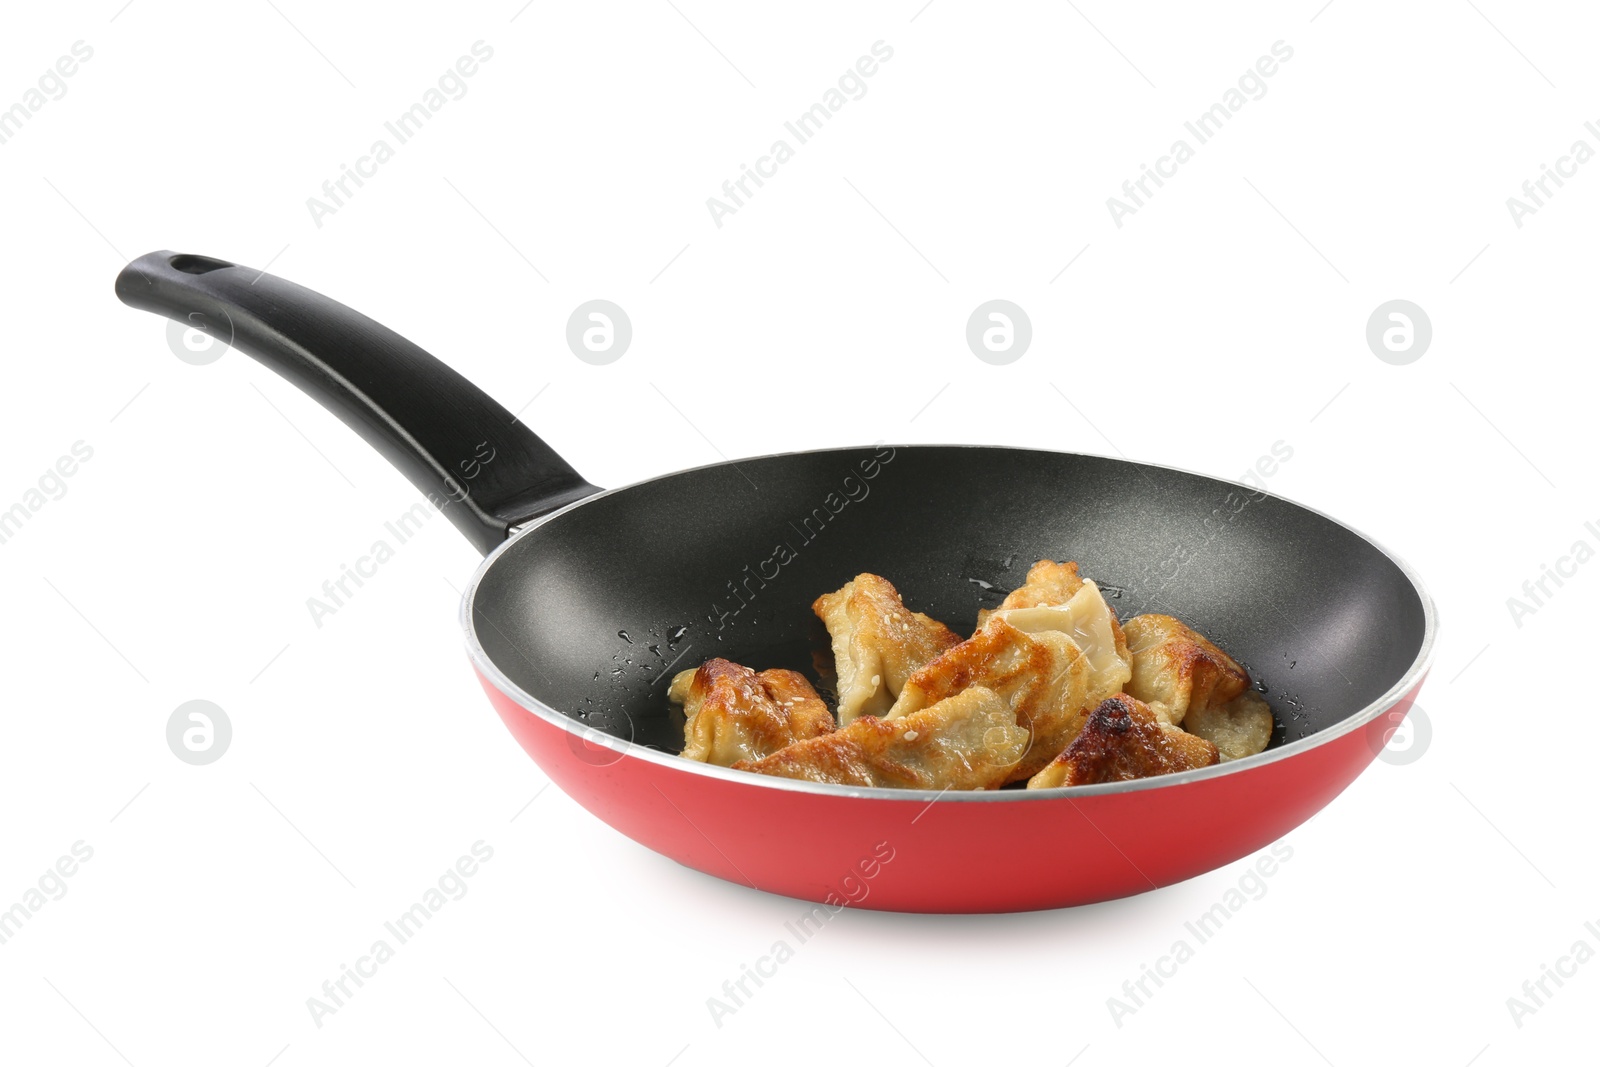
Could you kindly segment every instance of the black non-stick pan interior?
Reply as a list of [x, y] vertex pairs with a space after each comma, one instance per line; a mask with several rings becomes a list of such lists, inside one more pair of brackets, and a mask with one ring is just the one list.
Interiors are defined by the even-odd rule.
[[676, 753], [682, 746], [682, 721], [664, 697], [670, 674], [718, 655], [757, 669], [788, 667], [818, 678], [827, 640], [809, 605], [864, 570], [890, 578], [909, 605], [967, 635], [979, 608], [994, 606], [1037, 559], [1077, 560], [1123, 619], [1152, 610], [1180, 617], [1239, 659], [1262, 685], [1279, 723], [1273, 745], [1297, 740], [1357, 712], [1387, 692], [1415, 662], [1424, 637], [1423, 597], [1406, 575], [1381, 549], [1322, 515], [1260, 492], [1186, 473], [1106, 458], [1005, 448], [920, 446], [822, 451], [745, 460], [682, 472], [591, 499], [531, 530], [500, 553], [483, 575], [473, 597], [473, 628], [492, 661], [529, 695], [597, 730]]

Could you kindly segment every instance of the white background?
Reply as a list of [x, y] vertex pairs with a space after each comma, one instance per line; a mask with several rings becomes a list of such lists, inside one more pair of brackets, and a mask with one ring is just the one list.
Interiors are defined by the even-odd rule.
[[[0, 41], [0, 108], [13, 104], [80, 39], [94, 54], [0, 151], [7, 345], [0, 509], [17, 502], [80, 439], [94, 455], [0, 552], [8, 692], [0, 770], [0, 909], [18, 901], [80, 839], [94, 854], [0, 951], [0, 1059], [81, 1064], [623, 1063], [1122, 1063], [1174, 1057], [1297, 1064], [1575, 1062], [1589, 1039], [1600, 964], [1586, 965], [1519, 1027], [1505, 1003], [1600, 920], [1592, 832], [1589, 654], [1600, 567], [1584, 567], [1519, 626], [1505, 603], [1600, 519], [1592, 487], [1594, 261], [1600, 163], [1582, 169], [1518, 228], [1505, 203], [1600, 117], [1592, 12], [1571, 6], [1473, 2], [1185, 5], [804, 4], [782, 10], [706, 0], [358, 5], [107, 0], [13, 10]], [[1279, 440], [1294, 450], [1269, 487], [1365, 530], [1418, 567], [1439, 602], [1442, 637], [1421, 703], [1432, 739], [1411, 762], [1379, 762], [1289, 842], [1294, 854], [1218, 936], [1119, 1027], [1106, 1003], [1242, 877], [1249, 861], [1134, 899], [1074, 910], [987, 918], [841, 913], [720, 1027], [705, 1002], [781, 937], [804, 906], [683, 870], [615, 833], [546, 784], [490, 711], [458, 645], [456, 598], [477, 556], [446, 522], [432, 522], [319, 630], [304, 603], [420, 497], [337, 420], [237, 352], [200, 367], [175, 359], [160, 321], [116, 302], [111, 280], [127, 259], [160, 247], [230, 258], [325, 291], [411, 336], [516, 410], [596, 484], [611, 486], [726, 457], [874, 441], [976, 442], [1119, 454], [1237, 479]], [[469, 889], [319, 1028], [305, 1003], [480, 838], [495, 850]], [[466, 88], [320, 228], [305, 205], [479, 39], [494, 49]], [[1105, 203], [1281, 39], [1294, 58], [1136, 214], [1115, 226]], [[704, 204], [881, 39], [894, 58], [720, 229]], [[589, 366], [565, 348], [567, 315], [596, 296], [626, 308], [635, 339], [614, 365]], [[980, 363], [963, 339], [969, 313], [997, 296], [1028, 310], [1033, 345], [1008, 367]], [[218, 763], [189, 767], [166, 747], [168, 715], [197, 697], [225, 708], [235, 736]], [[1395, 297], [1426, 309], [1435, 338], [1416, 363], [1389, 366], [1366, 347], [1367, 316]]]

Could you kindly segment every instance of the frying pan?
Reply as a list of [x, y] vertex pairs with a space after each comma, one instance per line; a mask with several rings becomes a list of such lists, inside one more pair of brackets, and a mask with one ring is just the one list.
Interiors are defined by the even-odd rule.
[[[501, 720], [552, 781], [601, 820], [663, 856], [722, 879], [823, 904], [918, 912], [1014, 911], [1076, 905], [1134, 894], [1195, 876], [1264, 847], [1323, 808], [1374, 759], [1412, 704], [1425, 677], [1436, 630], [1435, 608], [1413, 570], [1369, 539], [1327, 516], [1256, 489], [1165, 467], [1087, 455], [995, 447], [882, 445], [765, 456], [680, 471], [609, 492], [595, 488], [508, 411], [419, 347], [344, 305], [271, 275], [213, 258], [159, 251], [130, 262], [115, 285], [124, 303], [211, 331], [304, 389], [386, 455], [487, 556], [466, 589], [460, 618], [470, 661]], [[1275, 709], [1276, 731], [1266, 752], [1219, 766], [1139, 781], [1057, 789], [941, 792], [816, 785], [682, 760], [683, 718], [664, 696], [671, 673], [715, 655], [759, 668], [787, 667], [812, 674], [826, 640], [808, 605], [864, 570], [889, 576], [912, 607], [960, 628], [1016, 586], [1034, 559], [1077, 559], [1123, 618], [1153, 609], [1181, 617], [1245, 663]]]

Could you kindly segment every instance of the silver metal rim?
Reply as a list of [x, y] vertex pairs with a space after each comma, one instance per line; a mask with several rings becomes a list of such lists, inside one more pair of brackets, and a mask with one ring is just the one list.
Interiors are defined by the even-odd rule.
[[[1324, 518], [1358, 536], [1383, 553], [1412, 583], [1424, 612], [1424, 635], [1416, 658], [1400, 679], [1375, 701], [1331, 727], [1260, 754], [1201, 769], [1124, 782], [1040, 789], [935, 791], [821, 784], [739, 771], [687, 759], [608, 735], [606, 744], [623, 758], [640, 759], [685, 774], [715, 778], [748, 787], [896, 802], [1008, 803], [1067, 799], [1169, 787], [1241, 773], [1302, 754], [1370, 724], [1394, 706], [1427, 673], [1433, 657], [1438, 625], [1436, 605], [1414, 568], [1375, 539], [1320, 510], [1244, 484], [1171, 465], [1142, 463], [1117, 456], [983, 445], [891, 445], [894, 449], [966, 448], [1083, 456], [1178, 472], [1277, 499]], [[484, 558], [464, 592], [459, 618], [469, 656], [478, 672], [527, 711], [579, 738], [596, 733], [527, 693], [498, 668], [481, 645], [472, 622], [472, 605], [481, 583], [496, 561], [524, 536], [574, 510], [605, 497], [678, 474], [786, 456], [857, 451], [869, 445], [771, 454], [692, 467], [596, 493], [524, 525]]]

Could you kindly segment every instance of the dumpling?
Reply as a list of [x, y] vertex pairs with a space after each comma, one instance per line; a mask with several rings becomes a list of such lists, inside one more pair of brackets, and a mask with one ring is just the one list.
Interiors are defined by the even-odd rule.
[[727, 767], [740, 760], [760, 759], [795, 742], [831, 733], [835, 727], [833, 716], [807, 680], [796, 672], [778, 669], [759, 672], [721, 658], [712, 658], [695, 669], [676, 674], [668, 692], [669, 700], [683, 704], [686, 717], [683, 757]]
[[[1083, 587], [1084, 581], [1080, 576], [1078, 564], [1072, 561], [1062, 562], [1039, 560], [1029, 570], [1023, 585], [1008, 594], [995, 611], [1001, 611], [1017, 608], [1059, 605], [1067, 602]], [[978, 613], [978, 628], [982, 629], [992, 611], [982, 610]]]
[[1118, 694], [1097, 706], [1071, 744], [1027, 783], [1030, 789], [1115, 782], [1150, 777], [1208, 766], [1220, 762], [1217, 748], [1209, 741], [1163, 723], [1149, 706], [1125, 694]]
[[1015, 723], [1029, 731], [1032, 746], [1005, 780], [1020, 781], [1037, 772], [1074, 737], [1092, 703], [1089, 698], [1091, 670], [1089, 660], [1068, 635], [1052, 629], [1029, 635], [1001, 618], [992, 616], [976, 636], [950, 649], [911, 676], [886, 718], [893, 720], [916, 713], [975, 686], [995, 691], [1012, 711]]
[[1183, 729], [1214, 744], [1224, 762], [1264, 751], [1273, 736], [1274, 720], [1270, 707], [1264, 699], [1248, 689], [1232, 700], [1198, 709], [1191, 707], [1183, 722]]
[[1132, 676], [1126, 688], [1128, 694], [1148, 704], [1161, 720], [1175, 726], [1186, 722], [1186, 714], [1225, 703], [1240, 695], [1250, 682], [1242, 666], [1199, 633], [1170, 615], [1148, 614], [1132, 618], [1123, 627], [1132, 659]]
[[1088, 703], [1094, 704], [1122, 690], [1132, 676], [1131, 655], [1116, 615], [1106, 603], [1095, 583], [1081, 580], [1077, 591], [1062, 604], [1046, 606], [1003, 607], [991, 613], [989, 618], [1000, 618], [1025, 633], [1035, 634], [1045, 631], [1058, 631], [1070, 637], [1088, 659], [1090, 670]]
[[938, 621], [907, 609], [892, 583], [877, 575], [863, 573], [834, 593], [821, 595], [812, 606], [830, 634], [837, 682], [839, 723], [843, 726], [863, 714], [881, 715], [889, 710], [911, 674], [960, 641], [959, 637]]
[[917, 712], [892, 721], [866, 715], [827, 736], [797, 742], [765, 758], [735, 763], [735, 769], [814, 782], [859, 786], [929, 789], [994, 789], [1004, 782], [1028, 748], [1028, 732], [1017, 725], [1013, 712], [996, 693], [981, 687], [970, 687], [958, 695]]

